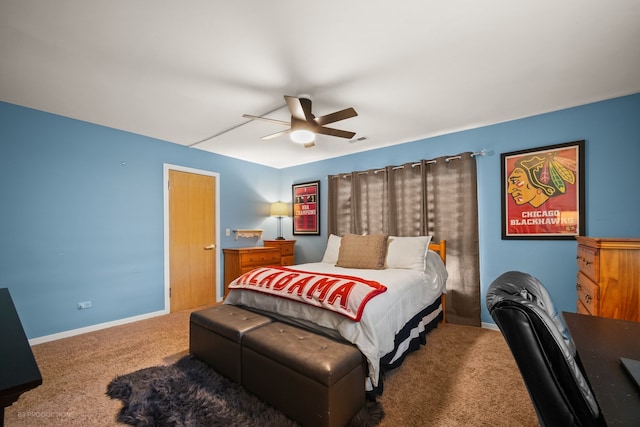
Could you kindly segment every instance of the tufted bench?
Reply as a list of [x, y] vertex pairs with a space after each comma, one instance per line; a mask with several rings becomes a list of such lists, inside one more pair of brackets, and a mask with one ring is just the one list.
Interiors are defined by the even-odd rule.
[[351, 344], [339, 342], [323, 336], [280, 322], [274, 322], [246, 332], [242, 341], [242, 385], [249, 391], [258, 396], [296, 421], [306, 426], [344, 426], [353, 418], [365, 403], [365, 360], [359, 350]]
[[189, 349], [190, 353], [207, 364], [218, 372], [236, 382], [241, 383], [241, 342], [244, 335], [248, 332], [272, 322], [271, 318], [231, 305], [224, 304], [193, 312], [190, 317], [190, 340]]

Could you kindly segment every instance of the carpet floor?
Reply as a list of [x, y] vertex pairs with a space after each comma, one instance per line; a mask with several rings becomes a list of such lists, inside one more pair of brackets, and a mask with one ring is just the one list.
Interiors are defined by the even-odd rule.
[[[416, 426], [452, 427], [457, 426], [538, 426], [537, 419], [523, 382], [509, 349], [499, 331], [451, 324], [442, 324], [428, 335], [426, 346], [408, 356], [402, 366], [386, 375], [384, 393], [379, 399], [385, 414], [379, 427]], [[188, 354], [189, 311], [184, 311], [32, 346], [43, 377], [41, 386], [22, 395], [19, 400], [5, 410], [5, 427], [74, 426], [124, 426], [116, 421], [123, 402], [106, 396], [107, 386], [115, 377], [150, 367], [173, 364]]]

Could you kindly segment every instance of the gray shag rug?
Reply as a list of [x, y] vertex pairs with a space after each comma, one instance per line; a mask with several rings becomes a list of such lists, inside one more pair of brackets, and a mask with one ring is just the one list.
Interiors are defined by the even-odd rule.
[[[116, 377], [108, 384], [106, 393], [110, 398], [121, 400], [124, 405], [117, 417], [118, 422], [135, 426], [212, 426], [276, 426], [280, 427], [297, 426], [297, 424], [236, 384], [219, 374], [202, 362], [190, 356], [185, 356], [173, 365], [149, 367], [132, 373]], [[350, 423], [349, 427], [370, 427], [377, 426], [385, 415], [380, 403], [368, 401], [363, 408]]]

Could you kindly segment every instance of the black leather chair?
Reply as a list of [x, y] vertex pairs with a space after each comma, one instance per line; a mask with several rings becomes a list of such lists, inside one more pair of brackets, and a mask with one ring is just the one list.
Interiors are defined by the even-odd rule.
[[547, 290], [536, 278], [526, 273], [512, 271], [500, 275], [488, 288], [486, 300], [488, 310], [507, 341], [523, 378], [539, 420], [541, 426], [606, 426], [597, 403], [584, 374], [572, 340], [562, 318], [556, 311]]

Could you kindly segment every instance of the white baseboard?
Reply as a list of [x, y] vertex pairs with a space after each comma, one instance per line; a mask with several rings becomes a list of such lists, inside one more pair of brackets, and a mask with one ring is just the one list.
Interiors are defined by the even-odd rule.
[[117, 320], [94, 325], [49, 335], [35, 338], [29, 340], [29, 345], [34, 345], [57, 340], [95, 331], [138, 321], [170, 313], [165, 309], [159, 311]]
[[499, 330], [498, 326], [494, 323], [482, 322], [481, 326], [484, 328], [494, 330]]

